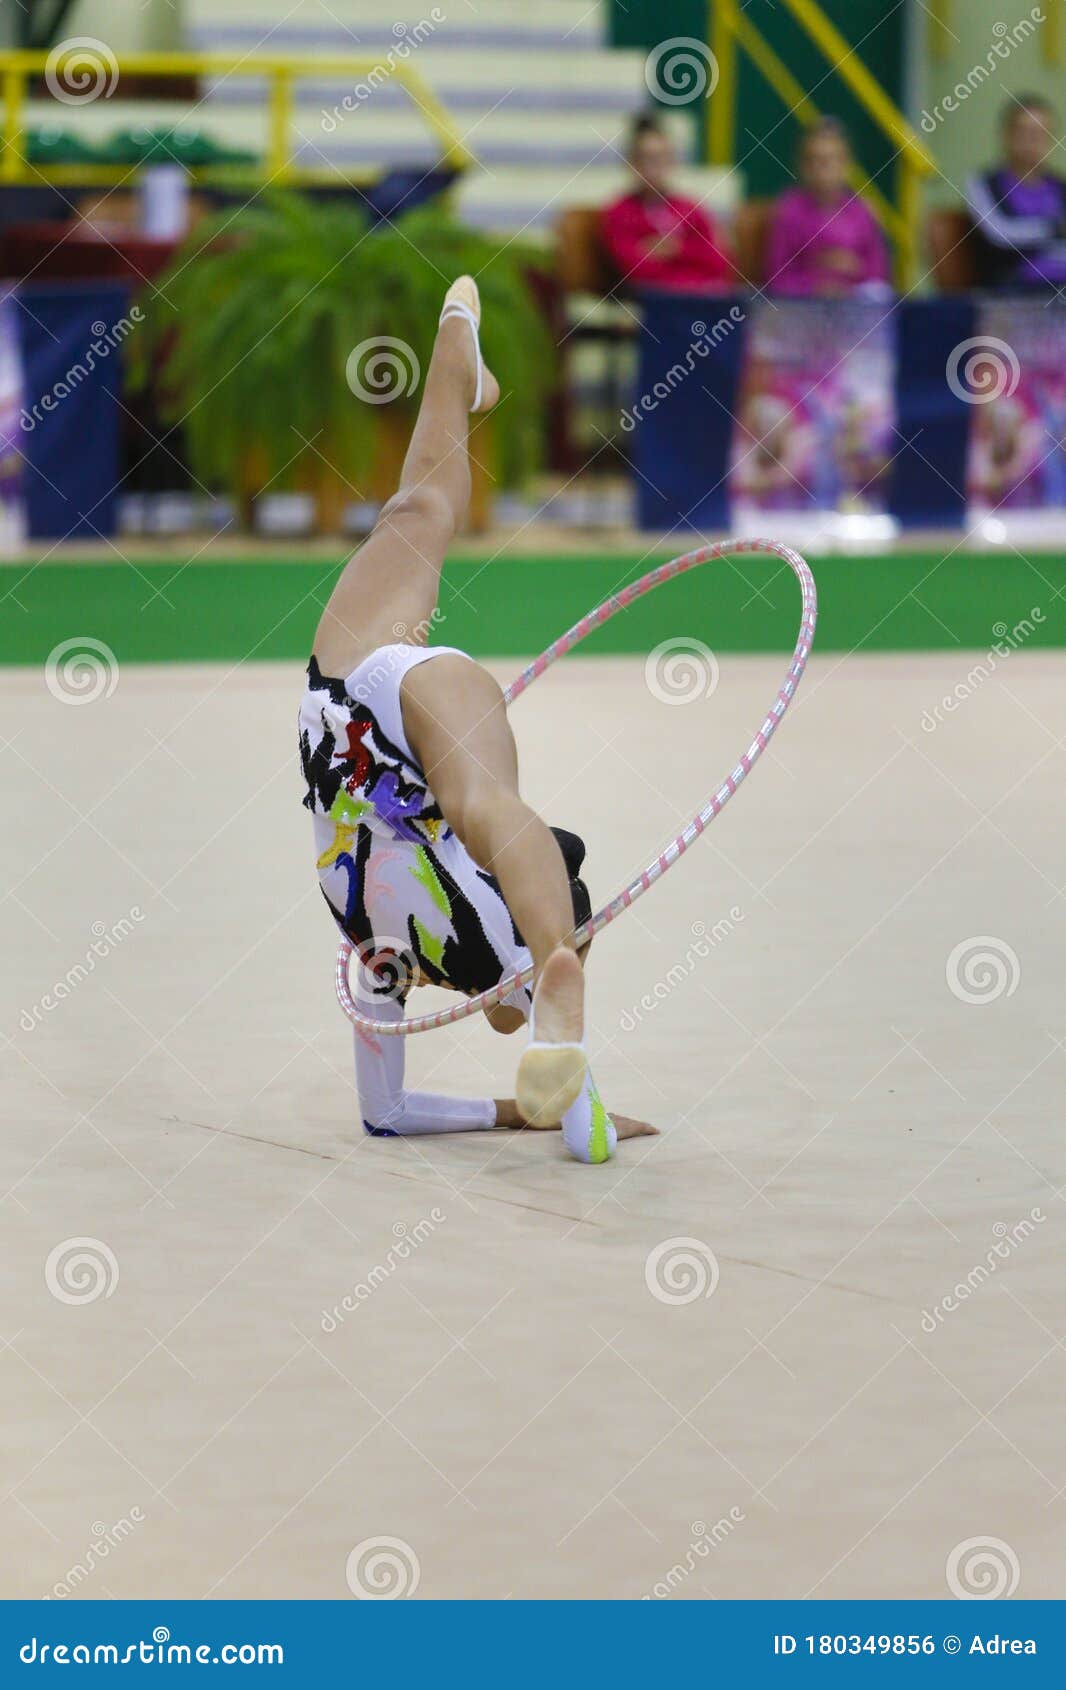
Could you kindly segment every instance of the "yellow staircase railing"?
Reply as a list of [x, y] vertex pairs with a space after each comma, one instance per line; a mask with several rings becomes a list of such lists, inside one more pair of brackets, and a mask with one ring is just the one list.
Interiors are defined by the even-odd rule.
[[[853, 185], [864, 194], [895, 250], [897, 282], [905, 290], [916, 281], [921, 180], [937, 168], [918, 134], [815, 0], [780, 0], [896, 149], [896, 189], [894, 201], [855, 164], [852, 173]], [[738, 49], [745, 53], [785, 105], [804, 125], [812, 125], [823, 113], [736, 0], [710, 0], [709, 42], [718, 66], [718, 84], [708, 106], [707, 140], [709, 160], [718, 164], [731, 164], [734, 149], [736, 76]]]
[[[107, 59], [106, 79], [117, 87], [124, 78], [191, 80], [236, 77], [267, 79], [267, 142], [262, 162], [256, 165], [204, 165], [189, 172], [197, 179], [240, 177], [292, 186], [366, 182], [379, 174], [372, 169], [348, 171], [324, 157], [321, 167], [307, 168], [294, 163], [294, 88], [299, 81], [311, 77], [352, 82], [354, 111], [364, 97], [359, 88], [377, 89], [386, 78], [400, 85], [421, 114], [440, 147], [440, 163], [461, 171], [475, 161], [452, 118], [409, 63], [394, 56], [281, 57], [255, 54], [237, 58], [220, 55], [178, 52], [125, 54]], [[110, 185], [128, 179], [137, 166], [97, 163], [31, 164], [25, 149], [27, 111], [54, 127], [76, 117], [79, 102], [29, 104], [30, 84], [43, 76], [62, 77], [65, 65], [72, 71], [85, 64], [85, 50], [74, 47], [68, 52], [0, 51], [3, 150], [0, 154], [0, 182], [9, 184], [47, 181], [72, 186]], [[167, 105], [159, 106], [160, 126], [168, 119]], [[121, 105], [115, 105], [116, 128], [121, 125]]]

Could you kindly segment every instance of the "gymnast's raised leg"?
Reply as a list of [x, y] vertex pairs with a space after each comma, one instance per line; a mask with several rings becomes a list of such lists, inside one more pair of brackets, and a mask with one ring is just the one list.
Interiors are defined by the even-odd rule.
[[[449, 652], [405, 670], [400, 687], [403, 728], [445, 820], [478, 865], [496, 877], [509, 910], [530, 951], [535, 966], [532, 1037], [519, 1063], [516, 1103], [525, 1121], [537, 1126], [554, 1126], [582, 1092], [587, 1068], [583, 1047], [583, 971], [572, 947], [573, 911], [565, 864], [553, 833], [519, 795], [516, 751], [499, 686], [487, 672], [465, 655]], [[348, 564], [326, 608], [315, 641], [314, 655], [324, 675], [349, 676], [363, 659], [395, 640], [424, 645], [436, 611], [440, 571], [446, 551], [464, 517], [470, 490], [467, 442], [470, 411], [488, 411], [500, 396], [496, 382], [481, 362], [477, 332], [480, 308], [475, 284], [465, 277], [449, 289], [416, 425], [397, 492], [383, 509], [375, 532]]]

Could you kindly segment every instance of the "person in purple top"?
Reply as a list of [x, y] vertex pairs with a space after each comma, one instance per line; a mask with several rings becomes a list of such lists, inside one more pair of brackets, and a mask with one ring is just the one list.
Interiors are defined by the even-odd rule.
[[974, 223], [978, 285], [990, 288], [1056, 290], [1066, 284], [1066, 181], [1047, 167], [1055, 144], [1055, 115], [1049, 103], [1038, 95], [1012, 97], [1002, 117], [1003, 162], [972, 179], [967, 188], [967, 204]]
[[798, 159], [799, 186], [782, 193], [773, 207], [767, 245], [767, 291], [785, 295], [836, 297], [847, 295], [883, 296], [889, 292], [888, 254], [878, 226], [866, 202], [847, 186], [852, 157], [846, 131], [838, 119], [826, 117], [813, 125], [801, 138]]

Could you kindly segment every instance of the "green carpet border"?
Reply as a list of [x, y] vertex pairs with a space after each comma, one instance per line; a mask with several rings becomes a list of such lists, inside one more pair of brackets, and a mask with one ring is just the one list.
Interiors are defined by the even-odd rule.
[[[87, 638], [104, 643], [122, 663], [303, 659], [340, 564], [269, 555], [237, 560], [14, 564], [0, 572], [0, 664], [43, 664], [61, 641]], [[1066, 553], [943, 555], [927, 552], [881, 556], [812, 558], [820, 609], [816, 649], [821, 652], [988, 649], [1022, 629], [1016, 643], [1034, 647], [1066, 645]], [[535, 653], [605, 597], [662, 560], [602, 552], [592, 554], [450, 559], [445, 568], [434, 642], [461, 646], [476, 655], [507, 657]], [[603, 654], [644, 654], [663, 640], [686, 636], [721, 651], [786, 651], [795, 639], [799, 594], [788, 567], [750, 556], [700, 568], [667, 584], [590, 637], [582, 651]]]

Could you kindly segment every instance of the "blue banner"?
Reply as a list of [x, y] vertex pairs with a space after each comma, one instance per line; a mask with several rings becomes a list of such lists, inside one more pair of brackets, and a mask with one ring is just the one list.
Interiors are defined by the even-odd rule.
[[23, 399], [15, 430], [25, 467], [23, 481], [30, 535], [50, 539], [109, 537], [115, 530], [121, 473], [120, 457], [123, 345], [140, 311], [128, 305], [129, 290], [120, 284], [53, 284], [17, 288], [17, 317], [23, 372]]
[[957, 348], [972, 337], [975, 319], [974, 303], [968, 297], [948, 297], [940, 299], [912, 301], [900, 305], [896, 378], [897, 439], [891, 479], [890, 509], [904, 527], [961, 527], [966, 511], [966, 468], [972, 409], [964, 394], [948, 382], [948, 371]]
[[650, 293], [645, 300], [638, 373], [638, 390], [621, 419], [623, 430], [631, 436], [639, 526], [647, 529], [692, 531], [697, 534], [728, 526], [727, 470], [736, 408], [744, 324], [751, 303], [742, 299]]
[[0, 1611], [0, 1654], [8, 1684], [89, 1674], [151, 1673], [159, 1683], [201, 1675], [225, 1684], [227, 1668], [242, 1682], [256, 1671], [274, 1682], [388, 1684], [458, 1678], [468, 1685], [545, 1690], [556, 1685], [654, 1686], [663, 1681], [787, 1686], [849, 1682], [1060, 1685], [1066, 1663], [1066, 1617], [1060, 1602], [958, 1600], [921, 1602], [507, 1602], [476, 1604], [465, 1602], [127, 1602], [5, 1603]]

